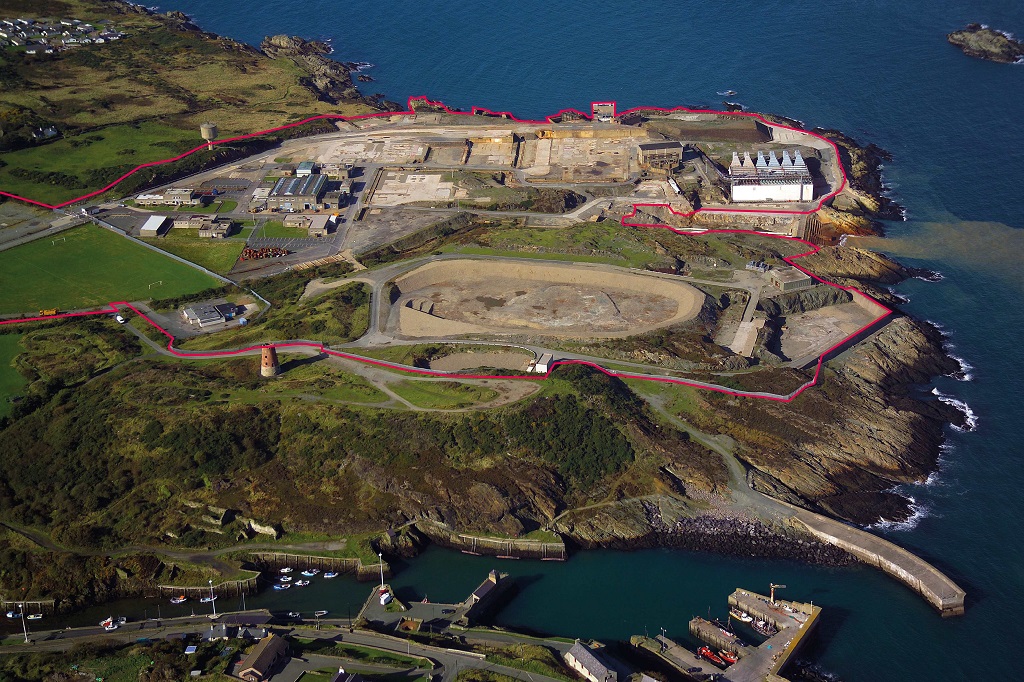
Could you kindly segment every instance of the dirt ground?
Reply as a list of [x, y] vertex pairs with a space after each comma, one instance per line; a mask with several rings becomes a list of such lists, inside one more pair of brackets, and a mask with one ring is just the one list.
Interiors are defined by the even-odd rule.
[[532, 358], [524, 353], [506, 352], [463, 352], [450, 355], [431, 361], [430, 368], [435, 370], [446, 371], [459, 371], [483, 367], [489, 367], [513, 370], [526, 371]]
[[402, 294], [396, 304], [400, 309], [400, 333], [406, 336], [423, 337], [479, 333], [502, 333], [521, 331], [560, 336], [622, 337], [688, 320], [699, 313], [705, 294], [687, 284], [643, 275], [616, 268], [583, 268], [570, 264], [534, 264], [461, 260], [433, 262], [395, 280]]

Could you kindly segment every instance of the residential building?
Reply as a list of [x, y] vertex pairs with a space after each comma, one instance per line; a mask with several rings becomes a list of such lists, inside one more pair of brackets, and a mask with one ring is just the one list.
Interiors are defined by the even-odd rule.
[[604, 661], [597, 648], [593, 648], [578, 640], [563, 656], [569, 667], [591, 682], [617, 682], [618, 676], [616, 671]]
[[238, 666], [238, 677], [249, 682], [262, 682], [270, 677], [276, 665], [288, 657], [288, 646], [284, 639], [276, 635], [271, 634], [260, 641]]

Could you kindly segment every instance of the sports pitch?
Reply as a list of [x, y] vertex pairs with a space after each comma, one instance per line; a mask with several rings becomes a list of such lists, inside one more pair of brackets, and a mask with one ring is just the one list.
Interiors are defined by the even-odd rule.
[[11, 249], [0, 252], [0, 314], [19, 313], [35, 313], [43, 309], [71, 310], [94, 307], [113, 301], [165, 298], [199, 291], [221, 284], [209, 276], [96, 226], [85, 225]]

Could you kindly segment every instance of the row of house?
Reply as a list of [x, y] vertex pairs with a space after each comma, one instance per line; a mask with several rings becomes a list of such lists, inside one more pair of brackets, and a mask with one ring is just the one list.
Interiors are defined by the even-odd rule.
[[85, 45], [102, 44], [119, 40], [127, 35], [115, 29], [108, 21], [98, 22], [98, 26], [76, 19], [39, 19], [16, 18], [18, 19], [0, 19], [0, 47], [15, 48], [24, 48], [25, 54], [48, 54]]
[[202, 200], [202, 195], [193, 188], [169, 188], [160, 193], [146, 193], [137, 195], [134, 200], [137, 206], [172, 206], [176, 207], [185, 206], [197, 206], [201, 204]]

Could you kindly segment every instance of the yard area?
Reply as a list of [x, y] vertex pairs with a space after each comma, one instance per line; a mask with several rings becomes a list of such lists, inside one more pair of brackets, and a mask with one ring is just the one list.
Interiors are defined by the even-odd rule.
[[96, 307], [113, 301], [164, 298], [197, 292], [219, 285], [218, 281], [209, 276], [96, 226], [86, 225], [62, 233], [54, 239], [44, 238], [0, 253], [0, 313], [30, 313], [49, 308], [68, 310]]

